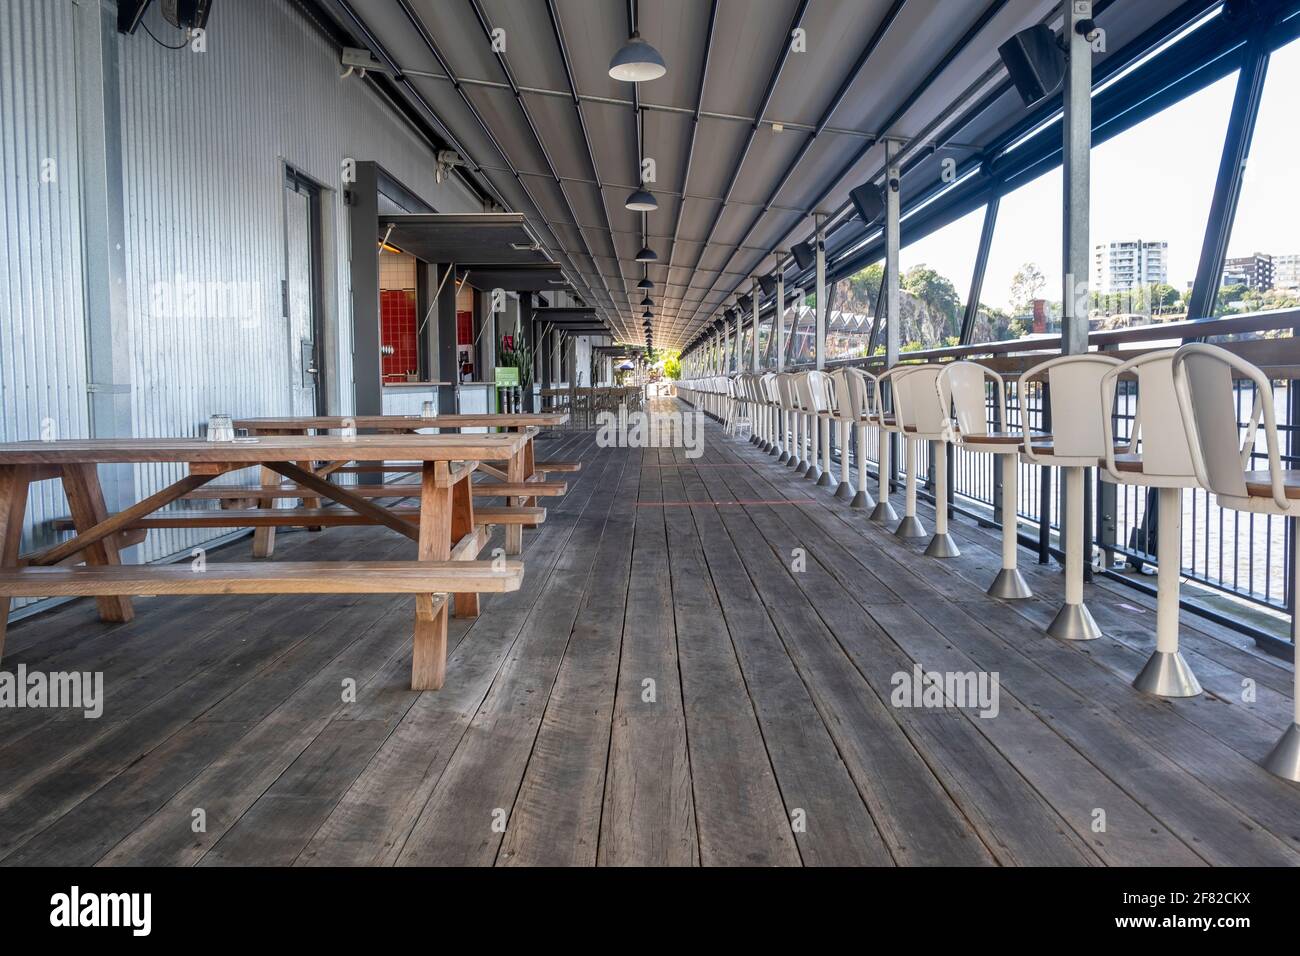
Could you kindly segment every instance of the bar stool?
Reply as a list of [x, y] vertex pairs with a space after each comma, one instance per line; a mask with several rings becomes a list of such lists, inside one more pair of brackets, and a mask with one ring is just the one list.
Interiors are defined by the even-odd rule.
[[842, 500], [855, 498], [855, 492], [849, 480], [850, 476], [849, 445], [851, 428], [857, 425], [860, 420], [862, 406], [858, 404], [852, 390], [852, 368], [843, 367], [829, 374], [834, 399], [831, 411], [831, 416], [837, 426], [837, 439], [840, 451], [840, 479], [833, 497]]
[[760, 377], [760, 388], [765, 406], [764, 417], [765, 438], [762, 448], [770, 455], [779, 455], [781, 438], [780, 427], [781, 404], [777, 382], [777, 373], [767, 372]]
[[[891, 432], [889, 428], [896, 420], [893, 409], [894, 394], [892, 388], [887, 391], [881, 387], [881, 376], [872, 376], [868, 373], [862, 373], [870, 380], [874, 398], [874, 407], [869, 420], [877, 428], [878, 448], [878, 488], [877, 501], [868, 520], [882, 524], [887, 524], [900, 520], [890, 501], [891, 487], [890, 477], [892, 456], [891, 447]], [[888, 408], [884, 397], [889, 394]]]
[[820, 473], [820, 469], [817, 463], [818, 445], [817, 409], [810, 371], [804, 371], [796, 374], [796, 394], [799, 405], [799, 412], [804, 440], [800, 447], [800, 461], [796, 467], [796, 474], [816, 480]]
[[809, 372], [810, 385], [817, 408], [816, 416], [821, 454], [821, 462], [816, 483], [817, 487], [828, 487], [835, 482], [832, 477], [832, 461], [831, 424], [833, 419], [835, 395], [833, 384], [828, 373], [820, 371]]
[[926, 556], [944, 558], [959, 556], [960, 551], [948, 531], [947, 470], [948, 445], [952, 437], [951, 403], [945, 400], [938, 380], [945, 367], [936, 363], [916, 366], [904, 379], [899, 389], [900, 401], [896, 407], [897, 415], [910, 442], [908, 472], [909, 496], [914, 502], [916, 479], [914, 475], [917, 443], [923, 443], [933, 451], [933, 479], [935, 491], [935, 531], [925, 551]]
[[[1095, 466], [1105, 454], [1103, 419], [1110, 416], [1111, 408], [1102, 408], [1099, 401], [1101, 379], [1121, 361], [1116, 358], [1095, 353], [1062, 356], [1048, 360], [1022, 374], [1017, 381], [1021, 405], [1022, 451], [1024, 461], [1044, 467], [1060, 467], [1064, 481], [1063, 546], [1065, 561], [1065, 602], [1045, 632], [1062, 640], [1094, 640], [1102, 633], [1083, 601], [1084, 581], [1083, 537], [1085, 468]], [[1031, 435], [1025, 405], [1029, 382], [1046, 375], [1049, 387], [1044, 410], [1051, 409], [1052, 435]]]
[[879, 376], [878, 385], [888, 384], [893, 402], [893, 415], [882, 415], [882, 432], [900, 435], [904, 448], [904, 465], [906, 472], [904, 514], [894, 533], [903, 538], [924, 537], [927, 533], [916, 512], [916, 453], [915, 444], [906, 432], [903, 408], [906, 404], [907, 381], [922, 365], [896, 365]]
[[[1132, 427], [1126, 452], [1116, 454], [1111, 415], [1103, 416], [1105, 449], [1102, 473], [1103, 480], [1157, 489], [1157, 584], [1156, 649], [1132, 683], [1136, 689], [1161, 697], [1191, 697], [1201, 694], [1201, 686], [1179, 650], [1179, 604], [1182, 551], [1182, 489], [1199, 487], [1193, 468], [1190, 443], [1178, 409], [1172, 371], [1175, 348], [1141, 355], [1110, 370], [1101, 381], [1102, 409], [1114, 408], [1117, 381], [1121, 375], [1136, 374], [1138, 387]], [[1148, 429], [1143, 427], [1144, 419], [1154, 424]]]
[[[965, 450], [1000, 457], [1002, 481], [1001, 491], [1002, 559], [1001, 569], [987, 591], [990, 596], [1004, 600], [1018, 600], [1032, 597], [1032, 591], [1017, 568], [1018, 546], [1018, 514], [1017, 510], [1019, 455], [1022, 433], [1006, 431], [1007, 415], [1005, 383], [999, 375], [979, 363], [958, 360], [945, 366], [937, 381], [941, 403], [952, 407], [955, 423], [955, 438]], [[996, 406], [1003, 431], [993, 431], [989, 428], [987, 385], [990, 379], [994, 384]]]
[[875, 426], [876, 376], [855, 367], [846, 367], [845, 370], [850, 401], [850, 412], [855, 428], [855, 445], [857, 456], [858, 488], [850, 503], [850, 508], [857, 509], [875, 508], [877, 504], [868, 489], [867, 458], [866, 454], [868, 430]]
[[[1189, 439], [1193, 468], [1199, 483], [1214, 494], [1221, 508], [1286, 517], [1291, 544], [1292, 594], [1300, 583], [1300, 506], [1300, 471], [1283, 470], [1271, 383], [1260, 369], [1220, 347], [1196, 342], [1178, 348], [1171, 365], [1178, 409]], [[1300, 782], [1300, 667], [1295, 668], [1293, 721], [1261, 765], [1271, 773], [1294, 782]], [[1238, 427], [1237, 403], [1233, 382], [1234, 375], [1251, 381], [1257, 391], [1243, 442]], [[1261, 420], [1264, 430], [1269, 468], [1264, 471], [1247, 471]], [[1300, 614], [1292, 613], [1292, 645], [1300, 649]]]
[[795, 463], [797, 417], [796, 413], [797, 403], [794, 374], [787, 372], [777, 373], [776, 383], [780, 404], [780, 452], [776, 463], [789, 467]]

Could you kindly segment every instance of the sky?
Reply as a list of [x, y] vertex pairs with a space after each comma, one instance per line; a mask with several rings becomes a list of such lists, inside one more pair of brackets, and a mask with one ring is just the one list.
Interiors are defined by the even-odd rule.
[[[1091, 242], [1095, 243], [1124, 239], [1167, 240], [1170, 284], [1181, 291], [1194, 278], [1237, 77], [1234, 73], [1092, 150]], [[1295, 98], [1300, 86], [1300, 41], [1294, 41], [1271, 56], [1261, 107], [1229, 249], [1229, 257], [1260, 251], [1273, 254], [1300, 253], [1300, 134]], [[1012, 277], [1025, 262], [1035, 262], [1047, 278], [1045, 297], [1059, 300], [1061, 288], [1062, 176], [1059, 168], [1003, 197], [980, 301], [1006, 309]], [[983, 215], [982, 209], [899, 251], [902, 269], [924, 262], [951, 280], [963, 298], [968, 292]]]

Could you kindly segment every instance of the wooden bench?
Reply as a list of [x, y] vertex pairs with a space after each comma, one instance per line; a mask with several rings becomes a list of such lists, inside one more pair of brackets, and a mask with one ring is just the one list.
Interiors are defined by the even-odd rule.
[[202, 571], [194, 571], [188, 563], [165, 565], [112, 565], [72, 568], [31, 567], [15, 570], [0, 570], [0, 597], [94, 596], [109, 595], [272, 594], [332, 593], [343, 594], [418, 594], [430, 592], [497, 593], [519, 589], [524, 569], [520, 561], [452, 561], [432, 562], [392, 561], [288, 562], [236, 562], [207, 564]]
[[[246, 508], [227, 510], [186, 510], [171, 512], [162, 511], [131, 519], [124, 527], [129, 529], [260, 527], [337, 526], [373, 525], [377, 522], [370, 516], [341, 508]], [[545, 521], [546, 509], [542, 507], [482, 507], [475, 509], [474, 516], [476, 525], [535, 525]], [[418, 523], [420, 516], [419, 507], [393, 507], [384, 509], [390, 514], [412, 523]], [[74, 530], [74, 522], [69, 516], [52, 520], [51, 526], [58, 531]]]
[[[208, 500], [283, 499], [319, 497], [310, 489], [290, 484], [275, 485], [235, 485], [200, 488], [187, 494], [184, 498]], [[475, 498], [485, 498], [511, 496], [554, 497], [567, 494], [567, 482], [536, 481], [532, 482], [477, 482], [471, 488]], [[420, 484], [413, 482], [397, 482], [378, 485], [344, 485], [352, 493], [368, 498], [407, 497], [419, 496]]]

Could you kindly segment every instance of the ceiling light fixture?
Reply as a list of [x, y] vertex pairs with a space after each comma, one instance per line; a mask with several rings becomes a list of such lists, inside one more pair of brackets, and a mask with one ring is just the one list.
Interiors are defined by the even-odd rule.
[[634, 32], [609, 62], [609, 75], [614, 79], [626, 82], [644, 82], [662, 77], [667, 71], [666, 64], [661, 54], [652, 46], [641, 38], [638, 32]]
[[658, 257], [656, 253], [646, 245], [635, 255], [635, 260], [639, 262], [652, 262], [657, 261]]
[[653, 307], [654, 304], [652, 299], [647, 295], [639, 304], [645, 307]]
[[638, 188], [629, 195], [625, 201], [625, 209], [637, 212], [649, 212], [658, 210], [658, 203], [654, 196], [646, 190]]
[[646, 276], [637, 283], [637, 288], [642, 289], [649, 290], [654, 288], [654, 282]]

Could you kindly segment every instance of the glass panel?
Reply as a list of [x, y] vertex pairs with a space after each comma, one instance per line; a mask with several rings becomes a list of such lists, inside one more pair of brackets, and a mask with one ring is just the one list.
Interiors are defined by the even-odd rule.
[[901, 300], [900, 349], [905, 352], [957, 344], [977, 251], [984, 214], [982, 207], [917, 241], [906, 245], [900, 250]]
[[868, 353], [868, 347], [883, 274], [883, 261], [868, 266], [851, 276], [838, 280], [834, 285], [830, 301], [832, 307], [827, 326], [827, 360], [865, 357]]
[[1184, 319], [1204, 236], [1236, 81], [1235, 72], [1092, 149], [1091, 270], [1091, 328], [1111, 329]]
[[1033, 332], [1049, 332], [1059, 328], [1059, 299], [1061, 286], [1062, 200], [1062, 174], [1059, 167], [1002, 197], [981, 292], [981, 301], [972, 338], [975, 342], [998, 341], [1022, 337]]
[[1300, 220], [1300, 185], [1296, 173], [1296, 158], [1300, 153], [1300, 125], [1296, 121], [1295, 91], [1300, 88], [1300, 39], [1274, 52], [1270, 57], [1261, 103], [1232, 231], [1216, 309], [1217, 315], [1300, 306], [1300, 239], [1295, 226]]

